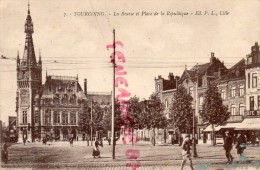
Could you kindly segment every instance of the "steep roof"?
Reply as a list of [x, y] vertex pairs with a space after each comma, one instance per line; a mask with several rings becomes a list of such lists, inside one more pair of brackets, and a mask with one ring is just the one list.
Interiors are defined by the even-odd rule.
[[228, 68], [228, 73], [222, 76], [216, 80], [217, 82], [220, 81], [234, 80], [235, 79], [244, 78], [245, 76], [245, 59], [241, 59], [239, 62], [234, 65], [229, 69]]
[[87, 98], [79, 83], [77, 77], [73, 77], [57, 76], [47, 76], [45, 84], [43, 85], [43, 89], [42, 98], [51, 98], [56, 94], [60, 94], [58, 93], [65, 94], [68, 96], [68, 97], [74, 95], [78, 98], [81, 99], [87, 99]]

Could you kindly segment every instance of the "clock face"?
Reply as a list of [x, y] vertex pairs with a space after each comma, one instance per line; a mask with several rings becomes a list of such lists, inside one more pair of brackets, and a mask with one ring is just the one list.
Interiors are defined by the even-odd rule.
[[20, 89], [20, 93], [21, 97], [23, 95], [29, 95], [29, 89]]

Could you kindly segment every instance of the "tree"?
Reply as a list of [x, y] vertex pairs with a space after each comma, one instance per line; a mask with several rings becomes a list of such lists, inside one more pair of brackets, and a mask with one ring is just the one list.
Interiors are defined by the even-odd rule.
[[90, 125], [91, 127], [90, 118], [90, 109], [87, 103], [88, 102], [82, 102], [82, 105], [83, 107], [79, 115], [79, 127], [81, 128], [81, 132], [83, 132], [85, 134], [90, 134]]
[[[115, 132], [119, 132], [121, 129], [121, 125], [122, 127], [125, 123], [125, 122], [121, 115], [120, 106], [120, 104], [117, 99], [115, 102]], [[110, 105], [110, 107], [105, 114], [102, 121], [101, 122], [101, 126], [102, 126], [104, 130], [111, 130], [112, 120], [112, 108]]]
[[146, 107], [141, 115], [141, 119], [143, 126], [149, 129], [151, 129], [152, 128], [154, 136], [153, 139], [153, 144], [155, 147], [155, 129], [158, 128], [165, 128], [167, 125], [167, 120], [164, 114], [163, 113], [164, 107], [160, 100], [160, 99], [155, 93], [151, 95]]
[[193, 99], [190, 94], [189, 95], [185, 87], [181, 85], [182, 86], [179, 86], [176, 92], [173, 96], [173, 100], [172, 104], [170, 108], [170, 112], [169, 117], [170, 117], [169, 122], [170, 123], [175, 127], [176, 127], [180, 134], [181, 133], [190, 133], [192, 128], [193, 122], [193, 116], [192, 101]]
[[141, 114], [142, 110], [140, 106], [139, 98], [136, 96], [132, 97], [131, 97], [129, 101], [129, 107], [128, 112], [129, 114], [127, 119], [127, 123], [132, 130], [132, 146], [134, 142], [133, 141], [133, 135], [134, 129], [135, 127], [142, 128], [141, 119]]
[[208, 123], [212, 125], [213, 135], [213, 145], [216, 145], [215, 136], [214, 125], [220, 125], [227, 121], [227, 120], [230, 116], [230, 113], [226, 111], [229, 109], [223, 105], [223, 103], [220, 92], [219, 93], [218, 88], [215, 83], [214, 85], [213, 83], [209, 85], [205, 94], [205, 98], [202, 106], [202, 110], [201, 115], [202, 121]]
[[101, 108], [100, 104], [97, 102], [92, 102], [92, 124], [93, 132], [95, 132], [95, 133], [99, 131], [99, 130], [103, 130], [102, 126], [103, 114], [104, 111], [103, 108]]

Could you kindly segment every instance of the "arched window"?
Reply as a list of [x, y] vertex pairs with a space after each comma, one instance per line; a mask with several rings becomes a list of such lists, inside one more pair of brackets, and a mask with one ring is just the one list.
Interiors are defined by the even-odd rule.
[[245, 104], [239, 104], [239, 115], [244, 115], [244, 107], [245, 109], [244, 105]]

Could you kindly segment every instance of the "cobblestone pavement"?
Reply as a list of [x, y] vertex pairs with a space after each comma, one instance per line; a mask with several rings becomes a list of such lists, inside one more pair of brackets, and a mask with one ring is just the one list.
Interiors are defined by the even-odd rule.
[[[124, 170], [133, 169], [130, 167], [126, 167], [126, 164], [132, 163], [133, 165], [136, 161], [140, 161], [140, 167], [136, 169], [152, 170], [175, 169], [180, 169], [181, 160], [180, 147], [176, 145], [153, 146], [149, 143], [138, 143], [133, 146], [129, 144], [128, 145], [118, 144], [116, 146], [116, 160], [111, 160], [111, 146], [104, 144], [104, 147], [100, 149], [102, 158], [92, 158], [92, 146], [87, 146], [87, 142], [75, 142], [72, 148], [70, 147], [69, 142], [50, 142], [46, 145], [42, 145], [41, 143], [29, 143], [24, 146], [23, 144], [14, 144], [9, 149], [9, 163], [1, 165], [2, 169], [81, 169], [85, 169], [110, 170], [114, 169], [119, 170]], [[260, 147], [247, 147], [245, 151], [246, 158], [246, 162], [241, 165], [238, 161], [239, 159], [235, 149], [231, 150], [235, 160], [233, 164], [226, 164], [226, 160], [223, 148], [222, 146], [198, 145], [197, 148], [199, 158], [193, 158], [194, 167], [199, 170], [214, 169], [258, 169], [260, 170]], [[135, 149], [140, 151], [140, 157], [136, 160], [131, 160], [127, 158], [125, 154], [127, 149]], [[188, 165], [186, 165], [185, 169], [189, 169]]]

